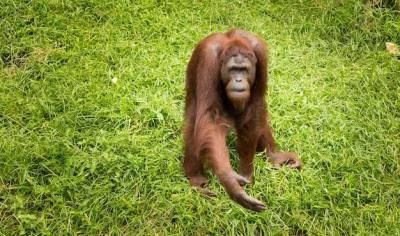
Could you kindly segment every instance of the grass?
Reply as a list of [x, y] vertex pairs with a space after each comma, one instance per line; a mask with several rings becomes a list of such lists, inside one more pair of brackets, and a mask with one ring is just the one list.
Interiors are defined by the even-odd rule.
[[[400, 59], [385, 52], [385, 41], [400, 44], [400, 13], [389, 8], [367, 8], [355, 0], [324, 1], [320, 0], [286, 1], [162, 1], [48, 0], [26, 1], [2, 0], [0, 6], [0, 234], [83, 235], [123, 234], [132, 235], [333, 235], [400, 235]], [[255, 184], [246, 188], [247, 193], [267, 203], [268, 210], [262, 213], [253, 213], [230, 201], [214, 175], [210, 174], [211, 186], [219, 195], [217, 199], [207, 200], [189, 187], [180, 167], [183, 149], [182, 130], [185, 67], [197, 41], [214, 31], [224, 31], [235, 27], [244, 28], [266, 38], [270, 49], [270, 75], [268, 99], [274, 133], [282, 149], [297, 151], [305, 164], [303, 171], [274, 170], [261, 155], [256, 159]], [[233, 148], [234, 137], [229, 137], [233, 165], [237, 167], [237, 155]], [[116, 84], [111, 82], [113, 77], [119, 78]]]

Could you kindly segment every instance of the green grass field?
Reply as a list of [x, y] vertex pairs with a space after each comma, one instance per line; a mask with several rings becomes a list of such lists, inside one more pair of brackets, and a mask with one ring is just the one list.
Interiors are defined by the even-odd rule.
[[[320, 0], [212, 1], [154, 1], [2, 0], [0, 4], [0, 234], [55, 235], [170, 235], [400, 235], [400, 58], [387, 52], [385, 42], [400, 43], [400, 12], [387, 8], [367, 8], [356, 0], [324, 1]], [[256, 154], [255, 185], [245, 187], [248, 193], [266, 203], [268, 210], [255, 214], [230, 200], [214, 175], [210, 172], [210, 187], [219, 194], [216, 199], [206, 199], [190, 187], [179, 165], [183, 155], [182, 121], [183, 116], [185, 68], [196, 42], [212, 32], [228, 30], [232, 28], [242, 28], [257, 34], [267, 40], [270, 50], [270, 74], [268, 100], [274, 134], [282, 150], [297, 151], [305, 164], [301, 172], [286, 168], [274, 170], [262, 154]], [[237, 168], [238, 158], [234, 148], [235, 137], [231, 135], [228, 140], [233, 165]]]

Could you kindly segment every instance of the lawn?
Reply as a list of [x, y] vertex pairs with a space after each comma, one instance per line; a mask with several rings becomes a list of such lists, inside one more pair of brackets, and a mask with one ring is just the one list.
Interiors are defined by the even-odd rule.
[[[38, 0], [32, 1], [2, 0], [0, 4], [0, 234], [57, 235], [170, 235], [400, 235], [400, 57], [389, 53], [385, 48], [386, 41], [400, 44], [400, 12], [392, 9], [364, 7], [358, 0], [325, 1], [321, 0], [211, 1], [174, 1]], [[214, 175], [210, 173], [210, 188], [219, 194], [217, 198], [207, 199], [191, 188], [183, 174], [180, 163], [183, 156], [183, 140], [182, 136], [185, 69], [192, 51], [198, 41], [212, 32], [226, 31], [232, 28], [242, 28], [257, 34], [269, 43], [270, 58], [268, 102], [274, 134], [282, 150], [297, 151], [305, 166], [300, 172], [285, 168], [276, 171], [266, 160], [264, 155], [257, 153], [254, 185], [245, 187], [248, 193], [266, 203], [268, 209], [261, 213], [249, 211], [230, 200]], [[232, 163], [237, 168], [238, 158], [234, 147], [235, 137], [231, 134], [228, 139]]]

